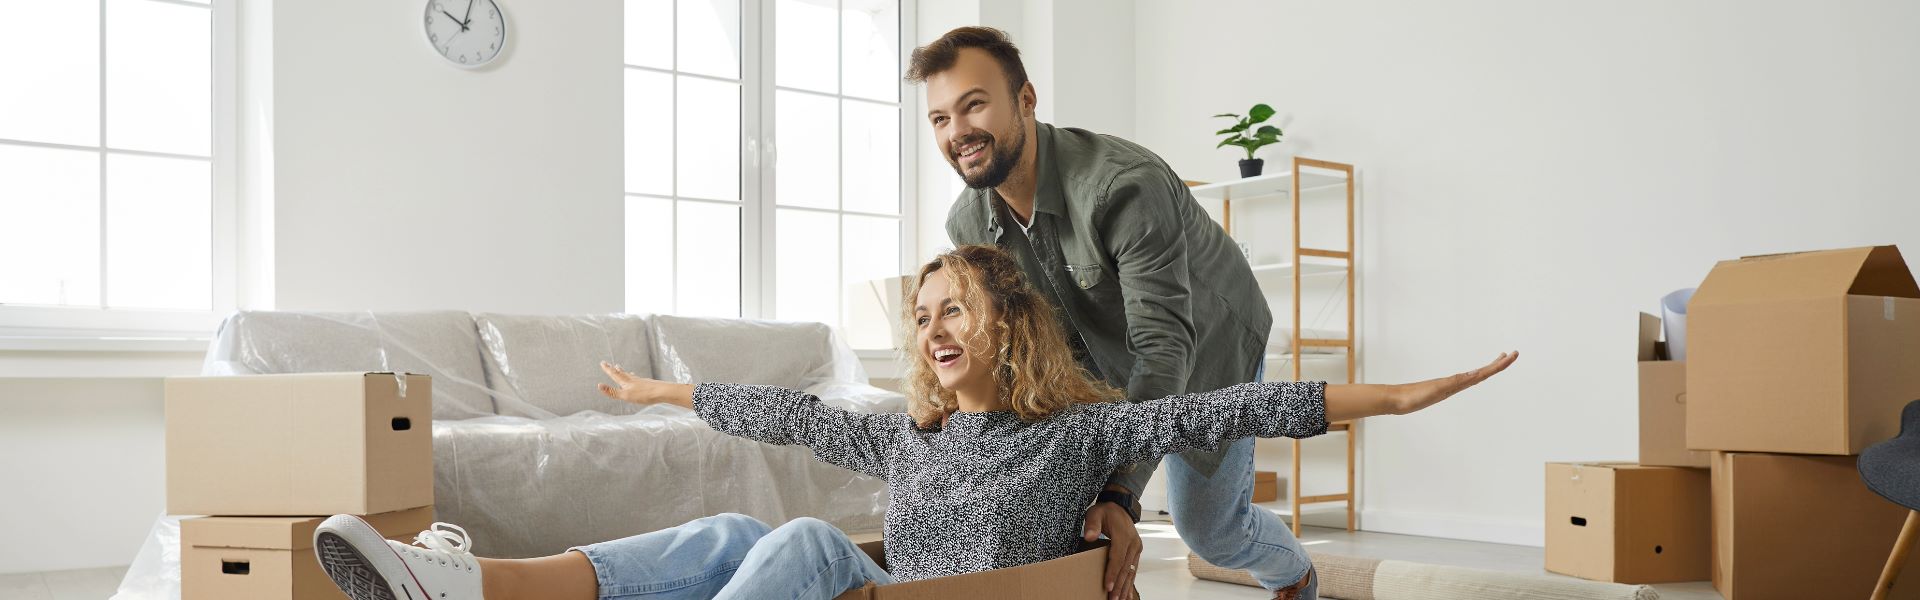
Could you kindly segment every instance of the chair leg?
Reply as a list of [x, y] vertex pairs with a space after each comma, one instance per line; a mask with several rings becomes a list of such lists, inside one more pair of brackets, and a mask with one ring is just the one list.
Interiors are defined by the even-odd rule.
[[1885, 600], [1917, 538], [1920, 538], [1920, 511], [1910, 511], [1872, 595], [1872, 600]]

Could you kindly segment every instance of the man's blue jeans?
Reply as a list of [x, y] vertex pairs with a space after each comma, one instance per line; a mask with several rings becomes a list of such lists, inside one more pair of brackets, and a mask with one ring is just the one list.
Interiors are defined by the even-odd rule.
[[[1172, 515], [1177, 532], [1191, 550], [1210, 563], [1226, 568], [1248, 570], [1265, 589], [1276, 590], [1298, 583], [1309, 571], [1312, 562], [1283, 519], [1269, 511], [1252, 505], [1254, 438], [1245, 438], [1229, 444], [1217, 470], [1209, 477], [1190, 466], [1182, 456], [1174, 455], [1165, 461]], [[1317, 579], [1298, 596], [1306, 600], [1317, 599]], [[1257, 370], [1255, 381], [1264, 380], [1264, 365]], [[1294, 507], [1296, 518], [1300, 511]]]
[[724, 514], [696, 520], [673, 528], [572, 549], [585, 555], [595, 570], [601, 599], [679, 600], [684, 599], [811, 599], [828, 600], [870, 582], [889, 584], [892, 578], [835, 526], [813, 518], [799, 518], [775, 529], [744, 515]]

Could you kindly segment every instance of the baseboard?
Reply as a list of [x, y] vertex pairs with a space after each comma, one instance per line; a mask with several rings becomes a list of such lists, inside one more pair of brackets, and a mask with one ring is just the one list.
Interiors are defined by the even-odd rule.
[[1428, 513], [1392, 510], [1363, 509], [1359, 515], [1361, 529], [1368, 531], [1541, 547], [1544, 546], [1544, 523], [1534, 519], [1513, 519], [1478, 517], [1444, 513]]

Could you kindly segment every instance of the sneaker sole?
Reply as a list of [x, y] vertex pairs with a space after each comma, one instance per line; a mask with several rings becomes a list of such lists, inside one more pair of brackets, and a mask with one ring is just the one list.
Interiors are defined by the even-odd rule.
[[393, 552], [376, 530], [356, 517], [347, 522], [329, 523], [315, 534], [314, 545], [316, 556], [328, 577], [353, 600], [427, 600], [423, 594], [417, 597], [409, 581], [391, 582], [384, 571], [396, 567], [404, 571], [407, 567], [396, 557], [387, 555], [389, 565], [383, 565], [362, 551], [361, 544], [376, 543], [377, 547], [366, 552]]

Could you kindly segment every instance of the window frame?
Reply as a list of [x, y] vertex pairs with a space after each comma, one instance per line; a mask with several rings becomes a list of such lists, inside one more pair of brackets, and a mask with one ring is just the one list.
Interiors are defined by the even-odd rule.
[[[205, 8], [210, 17], [211, 118], [212, 142], [207, 160], [211, 168], [211, 285], [209, 310], [156, 309], [16, 304], [0, 304], [0, 338], [9, 349], [84, 349], [94, 346], [86, 341], [97, 341], [102, 348], [127, 349], [129, 343], [147, 339], [171, 349], [168, 340], [210, 338], [219, 323], [239, 305], [238, 231], [237, 130], [237, 18], [234, 0], [213, 0], [203, 3], [174, 0], [138, 0]], [[5, 139], [0, 144], [96, 152], [101, 163], [99, 197], [102, 253], [100, 257], [101, 301], [104, 306], [111, 283], [107, 278], [106, 228], [107, 212], [106, 162], [109, 155], [151, 156], [200, 160], [204, 157], [157, 152], [115, 149], [107, 144], [107, 0], [98, 0], [99, 18], [100, 137], [96, 145], [74, 145]]]

